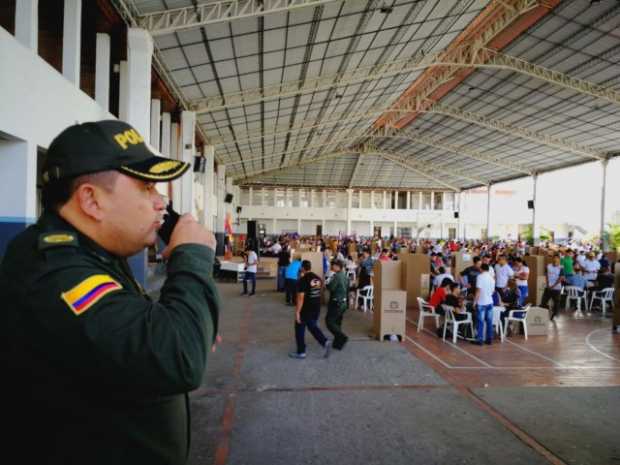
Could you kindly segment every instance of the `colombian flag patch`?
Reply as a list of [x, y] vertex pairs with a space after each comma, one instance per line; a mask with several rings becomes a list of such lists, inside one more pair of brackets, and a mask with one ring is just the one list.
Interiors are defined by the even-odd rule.
[[67, 304], [75, 314], [79, 316], [91, 307], [107, 294], [122, 289], [121, 285], [108, 275], [101, 274], [91, 276], [86, 279], [73, 288], [61, 294], [61, 297]]

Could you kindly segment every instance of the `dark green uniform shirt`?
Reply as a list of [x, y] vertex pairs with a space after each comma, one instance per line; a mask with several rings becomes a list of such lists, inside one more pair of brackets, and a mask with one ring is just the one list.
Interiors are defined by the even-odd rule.
[[335, 274], [327, 285], [327, 287], [330, 292], [330, 301], [336, 301], [340, 303], [346, 301], [347, 297], [348, 289], [348, 280], [346, 274], [342, 271], [335, 273]]
[[0, 352], [5, 406], [2, 410], [5, 424], [9, 427], [9, 448], [14, 447], [19, 453], [12, 459], [15, 463], [36, 464], [176, 465], [186, 463], [189, 446], [189, 414], [187, 392], [200, 387], [217, 326], [219, 298], [211, 276], [214, 252], [205, 246], [189, 243], [175, 248], [168, 263], [168, 275], [158, 302], [151, 301], [134, 279], [125, 260], [111, 255], [56, 215], [47, 213], [10, 243], [0, 269], [0, 295], [2, 306], [0, 325]]

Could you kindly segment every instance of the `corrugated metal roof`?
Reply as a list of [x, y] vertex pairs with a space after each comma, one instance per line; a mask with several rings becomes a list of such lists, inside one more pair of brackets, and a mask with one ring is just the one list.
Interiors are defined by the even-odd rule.
[[[483, 0], [369, 1], [351, 0], [215, 24], [156, 37], [165, 65], [188, 101], [222, 95], [353, 71], [362, 67], [408, 58], [423, 51], [428, 55], [445, 49], [489, 2]], [[379, 156], [364, 155], [358, 163], [356, 154], [295, 166], [340, 148], [356, 148], [356, 140], [377, 118], [376, 112], [389, 107], [419, 75], [419, 70], [379, 79], [200, 113], [197, 120], [216, 147], [217, 158], [227, 165], [227, 175], [252, 176], [252, 181], [270, 184], [411, 188], [440, 187], [430, 179]], [[441, 100], [441, 104], [453, 106], [522, 128], [574, 142], [603, 153], [619, 152], [620, 116], [617, 105], [508, 70], [478, 69]], [[588, 0], [566, 0], [512, 43], [502, 52], [615, 90], [620, 82], [620, 3], [603, 1], [592, 6]], [[515, 161], [532, 171], [551, 170], [591, 160], [585, 156], [435, 113], [424, 113], [400, 133], [406, 137], [431, 136], [450, 145], [472, 149], [501, 161]], [[465, 170], [468, 177], [494, 182], [524, 174], [465, 155], [410, 141], [388, 138], [374, 141], [378, 148], [428, 165], [429, 169], [438, 170], [448, 183], [464, 189], [477, 183], [449, 172]], [[179, 0], [133, 0], [133, 4], [141, 14], [205, 3]], [[390, 14], [380, 12], [381, 5], [392, 5]], [[289, 166], [285, 171], [269, 171]]]

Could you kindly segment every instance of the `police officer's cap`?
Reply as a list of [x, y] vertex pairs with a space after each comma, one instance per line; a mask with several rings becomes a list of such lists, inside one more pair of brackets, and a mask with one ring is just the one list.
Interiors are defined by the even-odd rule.
[[135, 178], [150, 182], [170, 181], [179, 177], [187, 171], [190, 164], [163, 157], [154, 148], [147, 144], [141, 135], [129, 124], [115, 119], [74, 125], [61, 132], [52, 142], [48, 150], [43, 169], [43, 182], [48, 183], [81, 175], [111, 170], [116, 170]]

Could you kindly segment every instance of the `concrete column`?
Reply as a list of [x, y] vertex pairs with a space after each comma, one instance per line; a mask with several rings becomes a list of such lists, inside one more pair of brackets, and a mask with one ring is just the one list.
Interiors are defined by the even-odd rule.
[[160, 131], [161, 117], [160, 113], [161, 111], [161, 100], [157, 99], [151, 99], [151, 110], [150, 133], [150, 144], [157, 150], [161, 152], [161, 135]]
[[324, 189], [323, 188], [322, 194], [323, 204], [323, 208], [327, 207], [327, 191]]
[[[180, 152], [179, 148], [180, 144], [180, 129], [178, 123], [171, 123], [170, 140], [170, 158], [176, 159], [180, 158], [179, 154]], [[172, 194], [172, 200], [174, 208], [178, 211], [181, 209], [181, 198], [182, 196], [181, 179], [177, 179], [171, 182]]]
[[374, 206], [374, 191], [371, 190], [370, 193], [370, 208], [372, 209], [376, 208]]
[[411, 197], [412, 193], [407, 191], [406, 194], [406, 209], [409, 210], [411, 209]]
[[383, 194], [383, 209], [387, 209], [388, 208], [387, 195], [387, 191], [383, 191], [382, 196]]
[[346, 226], [346, 234], [348, 237], [351, 233], [351, 221], [352, 199], [353, 191], [352, 189], [348, 189], [346, 190], [347, 196], [347, 200], [346, 221], [347, 221]]
[[225, 214], [226, 212], [224, 198], [225, 198], [226, 178], [226, 166], [220, 163], [217, 168], [217, 218], [215, 230], [215, 233], [217, 241], [217, 246], [216, 255], [223, 255], [224, 251], [225, 221]]
[[128, 67], [128, 62], [123, 60], [119, 65], [119, 119], [123, 121], [128, 121], [129, 90]]
[[109, 111], [110, 68], [111, 46], [110, 34], [102, 33], [96, 33], [96, 58], [95, 93], [95, 99], [100, 106], [106, 111]]
[[127, 33], [128, 55], [128, 122], [137, 129], [140, 134], [147, 140], [150, 140], [150, 117], [151, 95], [151, 71], [153, 48], [153, 39], [149, 32], [144, 29], [136, 28], [128, 28]]
[[374, 233], [374, 220], [370, 220], [370, 227], [369, 236], [372, 237], [373, 237]]
[[310, 189], [308, 192], [308, 204], [310, 208], [315, 207], [313, 200], [314, 194], [314, 189]]
[[251, 186], [249, 187], [248, 196], [248, 200], [249, 206], [252, 206], [253, 204], [253, 187]]
[[398, 191], [394, 191], [391, 195], [393, 195], [394, 201], [394, 209], [397, 210], [398, 210], [399, 207], [398, 202]]
[[456, 200], [457, 204], [456, 212], [457, 211], [459, 216], [457, 220], [457, 239], [461, 239], [462, 235], [462, 231], [461, 229], [463, 212], [462, 205], [462, 192], [458, 192]]
[[398, 234], [398, 222], [396, 221], [394, 221], [393, 228], [393, 236], [396, 238]]
[[418, 203], [418, 211], [422, 209], [423, 209], [423, 192], [421, 191], [417, 193], [419, 198]]
[[492, 185], [490, 184], [488, 185], [487, 186], [487, 207], [486, 224], [487, 238], [489, 241], [492, 236], [491, 212], [491, 207], [492, 195], [491, 197]]
[[298, 218], [297, 221], [297, 230], [298, 234], [302, 235], [301, 234], [301, 218]]
[[213, 203], [214, 196], [213, 192], [214, 174], [214, 161], [215, 157], [214, 152], [214, 146], [210, 145], [211, 146], [205, 146], [204, 150], [205, 164], [204, 189], [204, 207], [203, 209], [205, 218], [204, 219], [204, 224], [208, 230], [213, 231], [214, 227], [214, 223], [213, 218], [214, 218]]
[[[126, 93], [120, 101], [125, 102], [126, 116], [126, 121], [133, 126], [146, 141], [150, 141], [151, 75], [151, 61], [153, 50], [153, 39], [145, 29], [129, 28], [127, 32], [127, 38], [128, 58], [126, 68]], [[146, 286], [147, 255], [145, 251], [130, 258], [130, 264], [136, 279]], [[121, 62], [121, 83], [123, 80], [123, 67]], [[179, 207], [179, 203], [175, 203], [175, 208]]]
[[[195, 112], [189, 111], [183, 111], [181, 115], [181, 130], [180, 159], [184, 162], [193, 164], [193, 159], [196, 153], [194, 142], [195, 140], [195, 123], [196, 119]], [[181, 208], [180, 213], [192, 213], [194, 209], [194, 193], [193, 191], [194, 181], [192, 173], [181, 177]]]
[[277, 229], [277, 219], [275, 218], [273, 218], [272, 222], [273, 234], [278, 234]]
[[62, 64], [63, 76], [71, 82], [78, 88], [80, 87], [81, 28], [82, 0], [64, 0], [63, 40], [62, 59]]
[[322, 234], [325, 235], [326, 235], [326, 221], [323, 217], [323, 219], [321, 219], [322, 230]]
[[35, 143], [28, 141], [0, 140], [0, 258], [4, 253], [6, 246], [14, 236], [23, 231], [26, 227], [35, 222], [38, 215], [37, 208], [37, 193], [36, 189], [37, 169], [37, 147]]
[[538, 228], [536, 215], [537, 201], [536, 197], [537, 197], [538, 174], [534, 174], [532, 177], [533, 185], [533, 198], [532, 221], [532, 232], [533, 244], [537, 244], [539, 235], [537, 230]]
[[605, 238], [605, 234], [606, 204], [606, 195], [607, 173], [608, 159], [606, 159], [601, 161], [602, 169], [602, 175], [601, 198], [601, 210], [600, 229], [601, 247], [602, 251], [606, 251], [608, 247], [608, 242]]
[[171, 116], [169, 112], [165, 112], [161, 114], [161, 139], [160, 150], [163, 156], [167, 157], [171, 157]]
[[434, 193], [435, 192], [431, 191], [431, 195], [430, 196], [431, 200], [430, 205], [430, 210], [433, 211], [434, 209]]
[[30, 49], [36, 54], [38, 51], [38, 0], [20, 0], [15, 2], [15, 36], [18, 41], [26, 47]]

